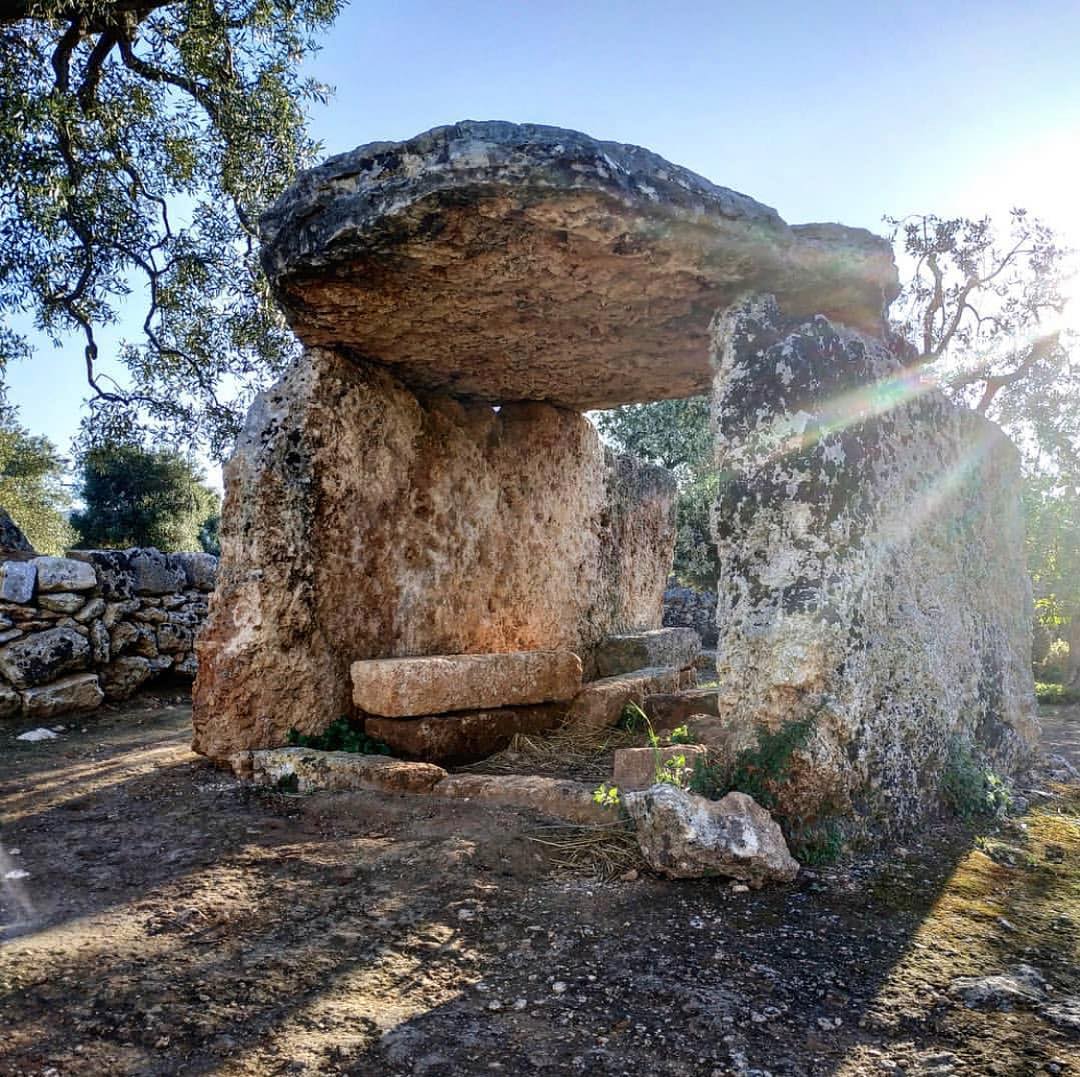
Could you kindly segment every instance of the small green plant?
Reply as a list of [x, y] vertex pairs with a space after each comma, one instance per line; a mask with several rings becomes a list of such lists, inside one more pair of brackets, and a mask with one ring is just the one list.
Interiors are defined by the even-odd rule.
[[660, 784], [668, 784], [681, 788], [687, 788], [688, 784], [686, 757], [684, 753], [661, 760], [657, 749], [655, 765], [655, 783]]
[[671, 732], [669, 740], [671, 744], [678, 744], [691, 745], [697, 743], [689, 730], [688, 725], [684, 724], [674, 728]]
[[326, 751], [343, 751], [357, 754], [380, 755], [391, 755], [391, 750], [385, 743], [366, 734], [361, 721], [347, 716], [341, 716], [333, 722], [320, 734], [303, 734], [291, 728], [287, 736], [287, 745]]
[[605, 781], [594, 790], [592, 799], [597, 804], [604, 808], [618, 808], [621, 803], [619, 788]]
[[1080, 703], [1080, 691], [1068, 687], [1062, 684], [1043, 682], [1035, 682], [1036, 697], [1039, 703], [1050, 705], [1062, 705], [1076, 703]]
[[843, 831], [837, 820], [825, 820], [806, 827], [789, 837], [789, 843], [792, 854], [801, 863], [812, 866], [820, 866], [834, 863], [839, 857], [843, 849], [844, 837]]
[[651, 732], [651, 724], [648, 717], [638, 705], [632, 702], [627, 702], [624, 706], [618, 724], [618, 728], [634, 733], [639, 732], [648, 728]]
[[942, 774], [941, 783], [942, 793], [947, 803], [961, 819], [970, 820], [978, 816], [1002, 816], [1007, 812], [1012, 802], [1011, 792], [1006, 782], [990, 768], [977, 759], [969, 742], [959, 738], [951, 741]]

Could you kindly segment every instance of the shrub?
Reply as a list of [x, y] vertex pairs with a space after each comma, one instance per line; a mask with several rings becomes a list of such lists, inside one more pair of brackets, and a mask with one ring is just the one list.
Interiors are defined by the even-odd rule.
[[1043, 704], [1056, 705], [1080, 703], [1080, 690], [1070, 688], [1059, 683], [1036, 682], [1035, 688], [1037, 701]]
[[287, 745], [326, 751], [342, 751], [358, 754], [391, 755], [390, 747], [383, 742], [366, 734], [360, 721], [343, 715], [329, 725], [321, 734], [303, 734], [291, 728], [287, 736]]
[[978, 816], [1003, 816], [1012, 803], [1011, 793], [1006, 782], [990, 768], [977, 758], [969, 742], [956, 738], [950, 745], [942, 774], [941, 787], [944, 798], [955, 813], [964, 820], [970, 820]]
[[1050, 644], [1045, 657], [1036, 667], [1036, 674], [1041, 682], [1059, 683], [1064, 682], [1069, 663], [1070, 651], [1068, 642], [1063, 639], [1055, 639]]

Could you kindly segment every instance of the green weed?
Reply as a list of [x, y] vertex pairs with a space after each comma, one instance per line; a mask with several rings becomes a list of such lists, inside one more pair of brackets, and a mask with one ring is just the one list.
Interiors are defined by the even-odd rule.
[[361, 721], [347, 716], [342, 716], [329, 725], [322, 733], [310, 735], [300, 733], [295, 729], [290, 729], [287, 738], [287, 745], [326, 751], [343, 751], [357, 754], [380, 755], [391, 755], [391, 750], [385, 743], [366, 734]]

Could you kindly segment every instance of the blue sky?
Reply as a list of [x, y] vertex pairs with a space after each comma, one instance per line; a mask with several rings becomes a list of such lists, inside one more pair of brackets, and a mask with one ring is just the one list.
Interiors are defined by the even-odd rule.
[[[401, 139], [437, 125], [465, 118], [542, 122], [580, 129], [598, 137], [636, 143], [775, 207], [790, 223], [830, 220], [881, 230], [882, 214], [1004, 212], [1013, 204], [1024, 205], [1080, 244], [1080, 2], [1015, 3], [837, 2], [739, 4], [581, 0], [577, 3], [376, 0], [347, 8], [308, 67], [310, 75], [336, 86], [336, 97], [312, 116], [312, 130], [331, 154], [377, 139]], [[32, 362], [9, 371], [10, 393], [26, 425], [68, 449], [85, 395], [77, 344], [57, 352], [46, 344]]]

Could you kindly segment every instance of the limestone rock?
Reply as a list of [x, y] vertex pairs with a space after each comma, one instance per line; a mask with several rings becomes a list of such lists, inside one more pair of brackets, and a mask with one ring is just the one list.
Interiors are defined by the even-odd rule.
[[152, 673], [149, 660], [144, 657], [131, 655], [115, 658], [99, 672], [100, 683], [106, 698], [113, 700], [120, 700], [128, 698], [144, 683], [151, 677]]
[[718, 694], [716, 688], [695, 688], [672, 693], [659, 693], [646, 696], [642, 708], [656, 730], [669, 729], [682, 725], [693, 715], [719, 715]]
[[581, 688], [581, 661], [575, 653], [554, 651], [535, 651], [494, 654], [475, 654], [365, 660], [352, 664], [353, 703], [365, 713], [386, 717], [403, 717], [435, 715], [447, 712], [535, 704], [572, 698]]
[[218, 565], [218, 558], [211, 554], [203, 552], [183, 552], [171, 554], [170, 561], [184, 572], [187, 586], [203, 592], [210, 592], [215, 588]]
[[33, 597], [37, 574], [37, 569], [32, 560], [28, 562], [12, 561], [4, 561], [0, 575], [0, 599], [6, 602], [29, 603]]
[[706, 648], [715, 648], [717, 637], [716, 612], [717, 595], [715, 589], [701, 590], [672, 583], [664, 592], [663, 623], [665, 627], [690, 627], [699, 635], [702, 645]]
[[110, 632], [100, 620], [91, 622], [88, 628], [88, 637], [91, 647], [91, 660], [96, 665], [104, 665], [110, 660]]
[[103, 598], [95, 597], [89, 600], [74, 616], [76, 621], [83, 624], [86, 624], [102, 617], [106, 610], [106, 604]]
[[100, 595], [109, 602], [130, 600], [135, 592], [135, 574], [131, 565], [132, 550], [74, 550], [69, 553], [70, 558], [83, 561], [92, 566], [96, 574]]
[[235, 751], [283, 743], [290, 726], [312, 734], [352, 708], [348, 666], [358, 660], [395, 656], [567, 649], [587, 660], [599, 638], [635, 626], [658, 626], [674, 540], [674, 482], [668, 472], [610, 455], [585, 417], [541, 404], [510, 404], [500, 410], [438, 398], [419, 399], [375, 367], [324, 352], [308, 352], [278, 386], [257, 398], [227, 469], [219, 582], [196, 646], [200, 666], [194, 692], [195, 747], [221, 760]]
[[0, 681], [0, 718], [4, 718], [16, 716], [21, 712], [22, 703], [20, 694], [4, 682]]
[[738, 879], [756, 888], [766, 883], [792, 881], [798, 873], [799, 865], [791, 856], [779, 827], [767, 811], [746, 794], [732, 791], [719, 801], [711, 801], [668, 784], [659, 784], [640, 792], [630, 792], [622, 797], [624, 805], [637, 830], [638, 841], [643, 855], [654, 870], [671, 878], [697, 878], [720, 875]]
[[560, 724], [566, 712], [566, 704], [545, 704], [473, 711], [423, 718], [389, 718], [369, 717], [365, 718], [365, 733], [388, 744], [394, 755], [456, 765], [481, 759], [505, 747], [516, 734], [534, 734], [552, 730]]
[[91, 649], [87, 639], [70, 627], [57, 627], [29, 635], [0, 648], [0, 671], [15, 687], [22, 688], [43, 684], [69, 671], [85, 669], [89, 662]]
[[193, 643], [194, 635], [191, 629], [184, 626], [166, 623], [159, 626], [156, 632], [156, 639], [158, 648], [161, 653], [175, 653], [189, 651]]
[[587, 683], [572, 702], [566, 717], [565, 727], [581, 732], [601, 730], [617, 724], [627, 703], [633, 702], [640, 707], [650, 694], [678, 691], [680, 684], [680, 670], [673, 668], [650, 668]]
[[152, 548], [139, 548], [127, 551], [129, 557], [130, 569], [133, 575], [135, 593], [142, 595], [161, 595], [184, 589], [187, 584], [186, 570], [180, 565], [176, 564], [170, 556]]
[[24, 716], [33, 719], [45, 719], [60, 714], [75, 713], [93, 710], [101, 704], [104, 698], [96, 674], [80, 674], [55, 680], [50, 683], [28, 688], [22, 694]]
[[432, 791], [436, 784], [446, 777], [446, 771], [430, 763], [418, 762], [405, 762], [379, 755], [366, 755], [342, 752], [326, 752], [300, 748], [279, 748], [254, 751], [251, 757], [254, 780], [262, 784], [275, 785], [288, 785], [298, 792], [363, 790], [370, 789], [396, 793], [424, 793]]
[[1048, 985], [1037, 969], [1023, 963], [1006, 972], [980, 977], [960, 977], [953, 980], [949, 986], [949, 994], [962, 1000], [965, 1006], [971, 1009], [1009, 1011], [1019, 1007], [1030, 1007], [1044, 1000], [1046, 996]]
[[1018, 453], [995, 425], [951, 403], [930, 384], [922, 382], [884, 342], [819, 318], [801, 322], [784, 317], [771, 299], [758, 297], [718, 319], [714, 328], [716, 462], [723, 479], [714, 517], [720, 565], [718, 668], [720, 710], [749, 727], [776, 730], [793, 719], [812, 718], [811, 738], [797, 754], [780, 805], [803, 814], [857, 810], [872, 829], [904, 829], [936, 806], [938, 780], [952, 742], [968, 740], [991, 767], [1007, 775], [1027, 757], [1036, 738], [1030, 654], [1032, 602], [1025, 561]]
[[188, 678], [193, 678], [197, 675], [198, 669], [198, 664], [196, 656], [193, 652], [189, 652], [181, 657], [177, 656], [179, 660], [174, 662], [173, 668], [173, 672], [180, 676]]
[[700, 639], [691, 628], [662, 628], [647, 631], [609, 636], [600, 642], [594, 653], [597, 676], [608, 677], [652, 667], [668, 667], [683, 668], [691, 665], [701, 648]]
[[897, 294], [890, 244], [865, 232], [833, 225], [790, 227], [772, 209], [730, 189], [722, 188], [639, 147], [596, 140], [578, 132], [538, 125], [467, 121], [426, 132], [402, 143], [373, 143], [335, 157], [301, 176], [261, 219], [263, 261], [297, 333], [307, 345], [340, 346], [390, 365], [407, 385], [491, 401], [542, 400], [579, 410], [702, 393], [710, 381], [704, 344], [711, 315], [750, 291], [774, 291], [787, 309], [803, 315], [820, 311], [869, 328], [880, 327], [885, 298]]
[[598, 805], [593, 798], [594, 787], [585, 783], [536, 775], [505, 775], [455, 774], [444, 779], [432, 790], [436, 795], [464, 799], [474, 799], [511, 807], [530, 809], [546, 816], [581, 824], [609, 823], [613, 820], [613, 812]]
[[126, 621], [119, 621], [110, 631], [110, 650], [115, 655], [120, 655], [141, 637], [139, 630], [133, 623]]
[[[612, 783], [622, 792], [647, 789], [658, 782], [658, 767], [664, 773], [669, 773], [674, 766], [685, 783], [693, 772], [696, 763], [699, 759], [704, 763], [706, 756], [705, 748], [697, 745], [677, 744], [658, 747], [624, 748], [614, 750]], [[683, 760], [682, 766], [676, 764], [679, 759]]]
[[31, 562], [37, 570], [37, 586], [40, 593], [82, 591], [93, 589], [97, 582], [94, 570], [89, 564], [75, 559], [63, 557], [39, 556]]
[[86, 601], [85, 596], [74, 593], [66, 592], [51, 594], [42, 594], [38, 599], [38, 605], [44, 609], [65, 614], [73, 614], [82, 609]]

